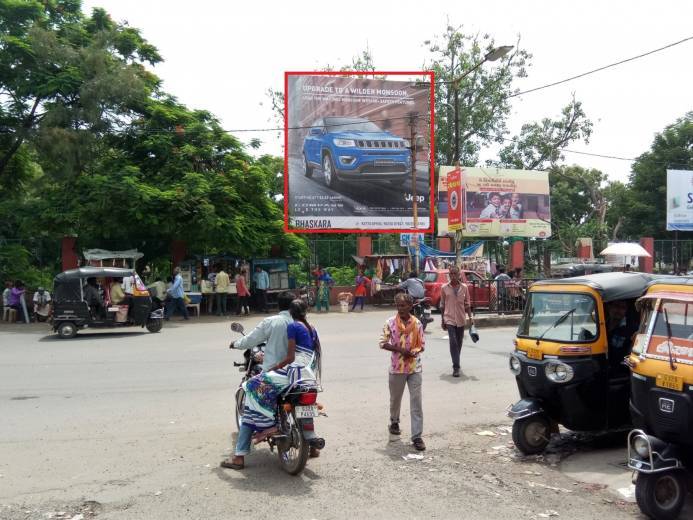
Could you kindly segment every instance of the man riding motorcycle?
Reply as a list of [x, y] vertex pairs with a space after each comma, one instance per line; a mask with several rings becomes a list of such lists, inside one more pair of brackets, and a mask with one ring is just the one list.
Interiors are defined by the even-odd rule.
[[410, 272], [406, 280], [399, 284], [398, 288], [403, 289], [416, 301], [416, 300], [424, 298], [425, 292], [424, 284], [417, 276], [416, 272]]
[[[245, 350], [265, 343], [262, 370], [267, 371], [286, 358], [288, 349], [287, 326], [294, 321], [289, 312], [290, 304], [295, 298], [295, 294], [288, 292], [282, 292], [278, 298], [279, 314], [264, 319], [246, 336], [231, 343], [230, 348]], [[240, 470], [243, 466], [242, 457], [249, 452], [253, 431], [249, 426], [243, 424], [240, 429], [234, 456], [228, 458], [221, 462], [221, 467]], [[310, 454], [311, 458], [319, 456], [319, 450], [311, 445]]]

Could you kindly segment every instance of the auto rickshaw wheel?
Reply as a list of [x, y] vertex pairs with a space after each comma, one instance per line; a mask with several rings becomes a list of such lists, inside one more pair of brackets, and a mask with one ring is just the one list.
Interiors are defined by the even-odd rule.
[[77, 328], [75, 324], [71, 322], [62, 322], [58, 327], [57, 331], [60, 338], [63, 339], [70, 339], [75, 337], [77, 333]]
[[659, 473], [650, 474], [638, 473], [635, 489], [636, 500], [641, 511], [646, 515], [657, 520], [675, 520], [679, 515], [685, 503], [687, 492], [687, 485], [685, 477], [681, 471], [676, 470]]
[[163, 326], [163, 319], [149, 319], [146, 323], [146, 327], [149, 332], [151, 333], [155, 333], [160, 332]]
[[549, 442], [551, 434], [551, 424], [549, 418], [542, 414], [538, 414], [515, 420], [512, 429], [512, 438], [515, 445], [523, 454], [530, 455], [542, 453], [545, 449]]

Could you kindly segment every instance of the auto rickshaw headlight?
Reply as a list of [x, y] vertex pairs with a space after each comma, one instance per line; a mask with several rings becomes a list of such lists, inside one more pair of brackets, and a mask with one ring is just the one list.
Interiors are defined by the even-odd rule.
[[548, 362], [545, 367], [545, 373], [547, 378], [553, 382], [562, 383], [568, 382], [573, 379], [574, 375], [573, 368], [568, 364], [560, 362]]
[[650, 454], [650, 444], [647, 438], [641, 435], [637, 435], [633, 440], [633, 449], [640, 457], [645, 458], [649, 458]]
[[518, 357], [514, 355], [510, 355], [509, 365], [510, 371], [515, 375], [519, 375], [521, 371], [521, 365], [520, 361]]

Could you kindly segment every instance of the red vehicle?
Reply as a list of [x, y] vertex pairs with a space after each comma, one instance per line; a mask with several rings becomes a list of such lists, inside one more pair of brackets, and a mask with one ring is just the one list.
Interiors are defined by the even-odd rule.
[[[460, 270], [461, 282], [466, 285], [470, 293], [472, 301], [472, 306], [475, 308], [483, 307], [488, 308], [490, 295], [489, 282], [480, 274], [474, 271]], [[434, 271], [425, 271], [423, 278], [425, 290], [425, 296], [431, 299], [431, 305], [438, 310], [440, 301], [442, 285], [449, 283], [449, 277], [447, 268]]]

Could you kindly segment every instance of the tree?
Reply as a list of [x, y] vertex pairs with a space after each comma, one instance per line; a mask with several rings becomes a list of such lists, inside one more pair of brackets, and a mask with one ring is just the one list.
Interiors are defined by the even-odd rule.
[[144, 40], [136, 29], [114, 23], [103, 9], [95, 9], [88, 19], [81, 13], [81, 2], [74, 0], [17, 1], [0, 0], [0, 161], [0, 179], [12, 175], [19, 181], [26, 176], [27, 158], [31, 151], [23, 148], [26, 143], [36, 148], [45, 171], [53, 174], [72, 175], [80, 172], [94, 150], [98, 135], [123, 126], [158, 84], [158, 79], [144, 68], [143, 63], [155, 64], [161, 59], [156, 49]]
[[520, 135], [512, 138], [511, 142], [500, 151], [497, 165], [505, 167], [532, 170], [543, 170], [564, 159], [561, 150], [571, 142], [580, 140], [588, 144], [592, 130], [592, 122], [586, 117], [581, 103], [573, 98], [570, 104], [563, 109], [560, 118], [555, 120], [544, 118], [539, 122], [524, 124], [521, 129]]
[[672, 238], [672, 233], [666, 231], [666, 169], [693, 169], [693, 111], [688, 113], [656, 135], [649, 151], [639, 156], [633, 165], [629, 181], [630, 196], [628, 205], [624, 209], [623, 235], [631, 239], [647, 236], [658, 238]]
[[460, 160], [463, 165], [476, 165], [481, 148], [494, 142], [501, 142], [507, 132], [506, 121], [510, 113], [510, 94], [514, 92], [511, 85], [515, 78], [525, 77], [531, 55], [519, 47], [519, 38], [512, 53], [501, 60], [498, 66], [484, 65], [460, 80], [455, 82], [463, 73], [482, 61], [495, 46], [495, 40], [488, 35], [467, 35], [461, 32], [461, 28], [448, 25], [443, 35], [437, 40], [424, 42], [432, 54], [431, 60], [425, 64], [426, 68], [434, 71], [437, 84], [435, 95], [436, 126], [435, 131], [436, 159], [439, 164], [453, 164], [455, 145], [454, 133], [455, 119], [455, 91], [459, 93], [457, 110], [460, 130], [459, 142]]

